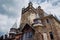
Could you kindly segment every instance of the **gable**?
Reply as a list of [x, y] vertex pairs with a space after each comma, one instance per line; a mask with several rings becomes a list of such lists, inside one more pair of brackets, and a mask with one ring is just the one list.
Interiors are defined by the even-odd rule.
[[22, 31], [24, 32], [25, 31], [34, 31], [34, 29], [30, 26], [27, 24], [23, 27]]

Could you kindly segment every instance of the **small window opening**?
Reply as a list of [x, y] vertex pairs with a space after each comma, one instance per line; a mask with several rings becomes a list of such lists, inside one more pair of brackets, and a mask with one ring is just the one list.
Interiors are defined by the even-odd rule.
[[47, 23], [49, 23], [49, 21], [50, 20], [46, 19]]
[[54, 39], [53, 34], [52, 32], [49, 32], [51, 40], [53, 40]]

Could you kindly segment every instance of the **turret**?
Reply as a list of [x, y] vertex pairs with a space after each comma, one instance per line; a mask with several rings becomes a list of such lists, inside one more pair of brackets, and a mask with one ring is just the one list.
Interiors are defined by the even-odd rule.
[[14, 38], [15, 35], [17, 31], [17, 23], [15, 23], [10, 30], [9, 34], [9, 38]]

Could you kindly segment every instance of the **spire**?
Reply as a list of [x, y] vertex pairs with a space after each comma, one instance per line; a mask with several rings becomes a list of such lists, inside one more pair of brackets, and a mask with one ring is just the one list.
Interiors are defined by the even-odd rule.
[[16, 21], [12, 27], [13, 28], [17, 28], [17, 23]]

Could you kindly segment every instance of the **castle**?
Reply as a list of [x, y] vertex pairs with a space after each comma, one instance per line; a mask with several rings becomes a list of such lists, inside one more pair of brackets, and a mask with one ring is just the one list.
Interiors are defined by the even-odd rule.
[[60, 40], [60, 21], [55, 17], [51, 14], [49, 14], [45, 13], [43, 9], [42, 10], [40, 6], [37, 7], [39, 8], [34, 8], [32, 3], [30, 1], [28, 4], [28, 7], [24, 8], [22, 8], [21, 20], [20, 25], [18, 29], [16, 28], [11, 28], [9, 34], [9, 38], [13, 40]]

